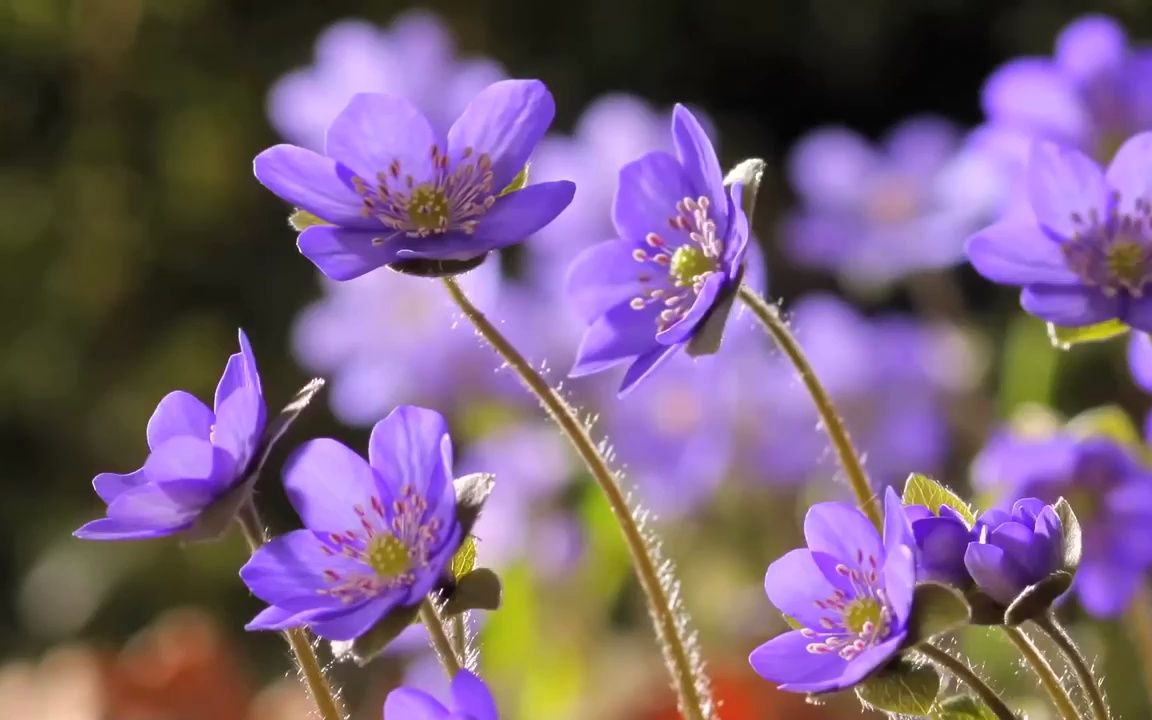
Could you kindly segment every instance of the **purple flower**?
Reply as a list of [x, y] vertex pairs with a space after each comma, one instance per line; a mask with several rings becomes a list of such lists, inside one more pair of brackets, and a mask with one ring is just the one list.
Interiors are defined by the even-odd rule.
[[480, 678], [467, 671], [461, 671], [452, 679], [450, 704], [446, 706], [425, 692], [405, 687], [392, 691], [386, 699], [384, 709], [384, 720], [498, 720], [498, 712], [490, 691]]
[[[1065, 434], [1042, 437], [1027, 437], [1004, 432], [995, 437], [976, 460], [973, 476], [979, 489], [1000, 490], [1007, 501], [1035, 496], [1048, 503], [1066, 497], [1078, 519], [1083, 535], [1083, 556], [1075, 577], [1075, 589], [1084, 608], [1096, 617], [1115, 617], [1126, 608], [1152, 562], [1152, 474], [1130, 449], [1107, 437], [1078, 438]], [[986, 524], [993, 522], [988, 512]]]
[[1012, 216], [976, 234], [968, 242], [967, 254], [976, 270], [994, 282], [1022, 287], [1021, 304], [1027, 312], [1059, 326], [1078, 327], [1115, 319], [1144, 330], [1152, 329], [1152, 295], [1145, 294], [1152, 272], [1152, 132], [1129, 138], [1106, 171], [1079, 151], [1049, 143], [1036, 143], [1027, 171], [1028, 192], [1035, 219]]
[[147, 425], [147, 439], [150, 452], [142, 468], [129, 474], [102, 473], [93, 480], [93, 487], [107, 506], [107, 517], [90, 522], [73, 533], [79, 538], [94, 540], [125, 540], [168, 536], [190, 529], [202, 514], [246, 477], [261, 442], [267, 415], [254, 356], [245, 333], [239, 331], [240, 352], [230, 356], [215, 393], [213, 409], [185, 391], [172, 391], [161, 400]]
[[595, 373], [625, 362], [630, 363], [620, 390], [626, 392], [695, 336], [711, 313], [731, 298], [742, 275], [749, 237], [748, 220], [740, 204], [741, 186], [733, 186], [731, 196], [724, 186], [720, 164], [705, 131], [687, 109], [678, 105], [673, 112], [672, 133], [678, 156], [655, 151], [622, 168], [614, 208], [614, 222], [620, 237], [585, 250], [572, 265], [568, 281], [569, 297], [589, 327], [580, 346], [572, 376]]
[[787, 172], [803, 206], [785, 222], [788, 251], [800, 264], [833, 271], [851, 283], [864, 286], [883, 286], [919, 271], [950, 267], [963, 261], [963, 240], [985, 222], [1000, 203], [999, 170], [981, 155], [965, 151], [960, 131], [946, 120], [933, 117], [915, 117], [895, 127], [877, 147], [850, 129], [835, 127], [817, 129], [800, 140], [791, 153]]
[[887, 495], [884, 538], [857, 507], [837, 502], [819, 503], [808, 511], [804, 528], [808, 549], [794, 550], [769, 566], [764, 584], [769, 598], [778, 609], [802, 627], [779, 636], [754, 650], [749, 659], [752, 666], [762, 677], [780, 684], [780, 690], [802, 693], [824, 693], [851, 688], [888, 662], [902, 647], [907, 637], [915, 583], [914, 541], [899, 498], [890, 488]]
[[1060, 519], [1053, 507], [1036, 498], [1026, 498], [1015, 502], [1010, 513], [1002, 510], [989, 510], [978, 519], [975, 529], [979, 536], [979, 541], [970, 543], [964, 555], [964, 565], [979, 589], [1001, 605], [1009, 606], [1030, 586], [1038, 583], [1060, 569], [1064, 555], [1063, 527]]
[[1147, 392], [1152, 393], [1152, 337], [1145, 333], [1132, 333], [1129, 341], [1128, 354], [1128, 363], [1133, 378], [1138, 386]]
[[276, 195], [330, 224], [308, 227], [299, 235], [299, 250], [335, 281], [352, 279], [382, 266], [408, 260], [467, 261], [483, 257], [489, 251], [520, 242], [555, 218], [571, 201], [575, 185], [566, 181], [540, 183], [506, 193], [553, 119], [555, 102], [544, 84], [535, 80], [508, 80], [495, 83], [478, 94], [446, 133], [438, 132], [413, 103], [401, 97], [379, 94], [356, 94], [328, 129], [324, 155], [293, 145], [277, 145], [255, 157], [255, 176]]
[[427, 11], [410, 11], [399, 15], [386, 30], [361, 20], [340, 20], [327, 28], [317, 37], [312, 65], [294, 70], [278, 80], [269, 92], [267, 106], [269, 118], [279, 133], [292, 143], [318, 151], [324, 150], [324, 133], [355, 94], [362, 92], [380, 92], [407, 98], [423, 111], [437, 130], [445, 131], [476, 94], [492, 83], [504, 78], [504, 72], [496, 62], [483, 58], [462, 60], [456, 56], [453, 37], [440, 18]]
[[965, 563], [965, 556], [969, 544], [980, 540], [979, 528], [971, 528], [962, 515], [951, 507], [941, 505], [939, 513], [934, 513], [922, 504], [905, 507], [916, 543], [917, 574], [920, 579], [952, 585], [964, 590], [973, 583]]
[[288, 459], [283, 475], [290, 501], [306, 527], [279, 537], [257, 550], [239, 574], [253, 593], [271, 605], [246, 626], [251, 630], [276, 630], [307, 625], [319, 636], [336, 641], [358, 638], [394, 609], [412, 607], [444, 581], [447, 567], [462, 541], [462, 530], [457, 520], [452, 468], [452, 448], [444, 419], [433, 411], [405, 405], [375, 425], [370, 440], [368, 461], [334, 439], [308, 441]]

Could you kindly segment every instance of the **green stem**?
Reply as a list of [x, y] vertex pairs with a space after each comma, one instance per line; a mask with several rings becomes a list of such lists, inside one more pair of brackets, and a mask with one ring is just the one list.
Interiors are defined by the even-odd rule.
[[1019, 720], [1016, 716], [1000, 697], [998, 693], [993, 689], [971, 668], [963, 661], [954, 657], [942, 649], [931, 645], [923, 645], [916, 648], [918, 652], [945, 669], [964, 683], [979, 696], [979, 697], [994, 714], [998, 720]]
[[653, 551], [634, 515], [613, 471], [573, 409], [468, 298], [453, 277], [446, 277], [444, 283], [451, 297], [479, 334], [518, 375], [523, 384], [538, 400], [572, 445], [601, 489], [620, 528], [632, 561], [632, 566], [646, 598], [649, 611], [677, 694], [680, 711], [687, 720], [709, 720], [715, 716], [706, 676], [694, 661], [683, 613], [680, 618], [660, 575], [668, 570], [659, 566]]
[[739, 297], [758, 318], [777, 345], [787, 356], [800, 376], [813, 400], [824, 427], [861, 508], [877, 527], [882, 527], [882, 513], [878, 499], [872, 488], [844, 424], [827, 392], [820, 382], [797, 340], [781, 317], [776, 306], [768, 302], [746, 284], [739, 288]]
[[1111, 714], [1098, 681], [1095, 677], [1086, 659], [1067, 632], [1050, 611], [1034, 620], [1038, 628], [1053, 641], [1065, 656], [1091, 706], [1094, 720], [1110, 720]]
[[[306, 628], [293, 628], [282, 633], [288, 643], [295, 658], [300, 677], [306, 686], [322, 720], [344, 720], [343, 713], [315, 652], [310, 634]], [[254, 504], [247, 502], [239, 511], [237, 521], [251, 551], [254, 552], [269, 541], [268, 534]]]
[[419, 612], [421, 620], [427, 631], [432, 645], [449, 678], [454, 678], [462, 669], [461, 659], [457, 655], [452, 643], [444, 628], [444, 621], [431, 599], [426, 598], [421, 605]]
[[1130, 623], [1134, 630], [1136, 651], [1140, 658], [1145, 691], [1148, 695], [1149, 707], [1152, 708], [1152, 592], [1146, 583], [1141, 583], [1140, 587], [1129, 611]]
[[1039, 679], [1064, 720], [1079, 720], [1080, 714], [1055, 670], [1028, 636], [1018, 628], [1004, 626], [1003, 630], [1033, 670]]
[[454, 650], [457, 656], [466, 667], [468, 664], [468, 633], [466, 615], [468, 613], [463, 612], [455, 614], [451, 619], [451, 637]]

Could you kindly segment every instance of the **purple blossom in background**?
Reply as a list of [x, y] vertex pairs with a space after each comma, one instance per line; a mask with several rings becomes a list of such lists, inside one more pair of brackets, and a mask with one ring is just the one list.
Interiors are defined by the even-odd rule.
[[[973, 376], [973, 364], [966, 346], [954, 335], [924, 324], [910, 316], [888, 315], [865, 319], [852, 306], [832, 296], [812, 295], [798, 301], [789, 315], [798, 338], [816, 372], [844, 418], [855, 445], [861, 450], [870, 477], [880, 486], [904, 482], [910, 470], [930, 474], [940, 470], [949, 448], [949, 430], [945, 404], [950, 393], [964, 389]], [[809, 394], [783, 355], [767, 355], [763, 336], [732, 334], [726, 341], [740, 344], [728, 356], [740, 355], [739, 362], [745, 364], [726, 373], [736, 379], [730, 389], [741, 407], [743, 432], [742, 463], [753, 477], [792, 487], [835, 476], [837, 465]], [[758, 379], [754, 384], [739, 380], [750, 377]], [[755, 342], [757, 346], [744, 348], [743, 342]]]
[[789, 156], [788, 175], [802, 206], [784, 222], [788, 251], [797, 263], [834, 272], [847, 281], [863, 287], [884, 286], [916, 272], [950, 267], [963, 261], [964, 239], [990, 218], [1002, 200], [998, 169], [983, 157], [963, 150], [961, 132], [945, 119], [918, 116], [895, 127], [877, 146], [847, 128], [832, 127], [815, 130], [800, 140]]
[[1007, 508], [1018, 498], [1036, 497], [1048, 503], [1066, 497], [1078, 519], [1083, 532], [1083, 556], [1073, 585], [1084, 608], [1094, 616], [1108, 618], [1123, 612], [1152, 563], [1152, 474], [1132, 450], [1109, 438], [1078, 438], [1063, 434], [1045, 437], [1023, 436], [1004, 431], [993, 438], [974, 463], [973, 479], [978, 489], [1000, 491]]
[[467, 671], [461, 671], [452, 679], [451, 692], [451, 702], [446, 706], [425, 692], [405, 687], [394, 690], [387, 697], [384, 708], [384, 720], [499, 720], [498, 712], [492, 695], [481, 679]]
[[1128, 362], [1133, 379], [1139, 387], [1147, 392], [1152, 393], [1152, 337], [1146, 333], [1132, 332], [1129, 340], [1128, 353]]
[[328, 129], [324, 155], [302, 147], [279, 144], [255, 157], [255, 177], [279, 197], [330, 224], [309, 226], [298, 237], [299, 250], [332, 280], [350, 280], [382, 266], [405, 260], [472, 260], [496, 249], [520, 242], [555, 218], [571, 202], [575, 185], [566, 181], [540, 183], [505, 193], [552, 122], [555, 107], [550, 91], [538, 80], [505, 80], [481, 90], [447, 132], [437, 131], [412, 101], [393, 95], [361, 93], [354, 96]]
[[884, 538], [856, 506], [835, 502], [812, 505], [805, 520], [804, 530], [808, 548], [791, 551], [768, 567], [764, 586], [770, 600], [780, 611], [803, 627], [779, 636], [754, 650], [749, 659], [754, 670], [766, 679], [779, 684], [781, 690], [800, 693], [825, 693], [851, 688], [888, 662], [901, 648], [906, 639], [916, 581], [914, 543], [904, 510], [894, 490], [887, 490]]
[[306, 527], [278, 537], [255, 552], [239, 573], [251, 592], [271, 605], [246, 626], [251, 630], [276, 630], [307, 625], [321, 638], [347, 641], [365, 633], [393, 609], [416, 605], [443, 580], [447, 569], [463, 538], [457, 519], [452, 467], [452, 446], [443, 417], [433, 411], [414, 407], [399, 407], [374, 427], [369, 444], [369, 461], [335, 440], [318, 438], [303, 445], [287, 461], [284, 472], [287, 495]]
[[482, 89], [504, 78], [502, 67], [487, 58], [463, 59], [457, 58], [451, 33], [437, 16], [427, 11], [410, 11], [399, 15], [386, 30], [362, 20], [342, 20], [326, 28], [317, 38], [312, 65], [297, 69], [285, 75], [269, 91], [267, 106], [269, 118], [280, 135], [290, 142], [317, 151], [324, 150], [324, 137], [330, 125], [356, 93], [377, 92], [407, 98], [422, 110], [436, 130], [443, 133]]
[[1138, 329], [1152, 330], [1152, 296], [1145, 293], [1152, 276], [1152, 150], [1152, 132], [1137, 135], [1123, 144], [1105, 173], [1100, 166], [1079, 151], [1044, 142], [1036, 143], [1028, 166], [1026, 180], [1034, 218], [1014, 215], [976, 234], [969, 240], [967, 250], [970, 261], [981, 274], [995, 282], [1022, 287], [1021, 304], [1028, 313], [1060, 326], [1077, 327], [1118, 319]]
[[748, 219], [740, 205], [741, 186], [733, 186], [731, 196], [725, 187], [719, 161], [704, 130], [686, 108], [678, 105], [674, 111], [672, 133], [678, 156], [656, 151], [622, 168], [612, 216], [620, 237], [587, 249], [573, 262], [568, 281], [569, 298], [589, 327], [579, 349], [572, 376], [592, 374], [623, 363], [630, 363], [620, 390], [626, 392], [693, 337], [709, 314], [735, 291], [742, 272], [749, 239]]
[[121, 540], [163, 537], [189, 529], [208, 508], [245, 478], [263, 435], [267, 414], [254, 355], [245, 333], [239, 332], [240, 352], [230, 357], [217, 387], [212, 409], [186, 391], [172, 391], [161, 400], [147, 425], [147, 439], [150, 452], [142, 468], [129, 474], [102, 473], [93, 480], [94, 490], [107, 505], [107, 517], [90, 522], [73, 533], [79, 538], [93, 540]]
[[973, 582], [965, 563], [965, 556], [969, 544], [980, 540], [979, 528], [971, 528], [960, 513], [948, 506], [941, 506], [937, 514], [923, 505], [912, 505], [904, 508], [911, 523], [913, 535], [916, 543], [917, 575], [920, 580], [938, 582], [965, 589]]
[[1061, 567], [1064, 553], [1063, 525], [1053, 507], [1036, 498], [1025, 498], [1015, 502], [1010, 512], [993, 509], [983, 514], [978, 520], [976, 530], [980, 541], [968, 544], [964, 557], [965, 566], [978, 588], [1002, 606], [1009, 606], [1031, 585], [1039, 583]]

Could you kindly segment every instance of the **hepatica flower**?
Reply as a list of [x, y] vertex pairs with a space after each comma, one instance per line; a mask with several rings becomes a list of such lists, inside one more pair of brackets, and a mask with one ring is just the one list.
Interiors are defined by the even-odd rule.
[[240, 352], [230, 356], [217, 388], [212, 409], [186, 391], [172, 391], [161, 400], [146, 427], [150, 452], [141, 469], [128, 474], [102, 473], [92, 481], [97, 494], [108, 505], [106, 517], [88, 523], [75, 532], [77, 538], [96, 540], [123, 540], [162, 537], [190, 530], [202, 514], [246, 477], [259, 448], [266, 421], [266, 408], [255, 358], [245, 333], [240, 332]]
[[499, 716], [494, 700], [489, 690], [482, 680], [468, 671], [459, 671], [451, 682], [451, 702], [446, 706], [425, 692], [411, 688], [403, 687], [392, 691], [386, 699], [384, 707], [384, 720], [498, 720]]
[[781, 612], [803, 627], [777, 637], [753, 651], [749, 661], [757, 673], [789, 692], [822, 693], [852, 688], [888, 662], [900, 650], [906, 639], [916, 580], [913, 538], [899, 498], [891, 489], [887, 492], [884, 539], [861, 511], [854, 506], [836, 502], [816, 504], [809, 510], [804, 527], [808, 548], [790, 552], [769, 567], [764, 583], [769, 598]]
[[724, 186], [720, 165], [712, 145], [699, 123], [685, 107], [677, 105], [673, 114], [672, 133], [677, 155], [654, 151], [622, 168], [614, 206], [614, 223], [620, 238], [588, 248], [574, 262], [568, 278], [569, 297], [588, 326], [572, 373], [573, 377], [595, 373], [622, 363], [630, 363], [620, 390], [627, 391], [701, 331], [704, 321], [732, 298], [742, 274], [749, 236], [748, 220], [740, 205], [741, 185], [733, 185], [731, 195]]
[[970, 526], [959, 512], [946, 505], [941, 506], [937, 513], [922, 505], [911, 505], [904, 508], [911, 523], [913, 536], [916, 542], [918, 573], [919, 580], [937, 582], [965, 589], [973, 583], [965, 562], [965, 557], [969, 544], [981, 540], [980, 530]]
[[519, 242], [554, 219], [572, 200], [575, 185], [566, 181], [541, 183], [507, 192], [553, 119], [555, 102], [544, 84], [535, 80], [507, 80], [491, 84], [472, 101], [446, 134], [438, 132], [410, 99], [382, 94], [356, 94], [328, 129], [324, 155], [293, 145], [278, 145], [259, 154], [254, 161], [255, 177], [279, 197], [329, 223], [305, 228], [298, 239], [299, 248], [323, 273], [336, 280], [349, 280], [379, 267], [407, 260], [466, 261], [481, 259], [487, 252]]
[[1064, 556], [1064, 529], [1060, 519], [1053, 507], [1036, 498], [1027, 498], [1015, 502], [1010, 512], [992, 509], [981, 516], [975, 525], [979, 541], [968, 544], [964, 557], [965, 566], [978, 587], [999, 604], [1009, 606], [1030, 586], [1041, 582], [1060, 569]]
[[318, 439], [305, 444], [288, 459], [284, 473], [287, 494], [306, 527], [277, 538], [258, 550], [241, 570], [241, 577], [253, 593], [271, 605], [246, 626], [252, 630], [274, 630], [307, 625], [319, 636], [332, 640], [350, 640], [362, 635], [392, 610], [413, 607], [445, 580], [446, 569], [462, 540], [453, 485], [451, 444], [443, 418], [434, 411], [408, 406], [398, 408], [374, 427], [370, 440], [368, 461], [334, 439]]
[[1011, 217], [976, 234], [969, 241], [967, 251], [972, 264], [982, 275], [995, 282], [1022, 287], [1021, 303], [1026, 311], [1055, 325], [1077, 327], [1117, 319], [1139, 329], [1152, 330], [1152, 294], [1148, 294], [1152, 266], [1152, 132], [1134, 136], [1123, 145], [1106, 171], [1081, 152], [1049, 143], [1036, 144], [1027, 171], [1027, 184], [1034, 218]]

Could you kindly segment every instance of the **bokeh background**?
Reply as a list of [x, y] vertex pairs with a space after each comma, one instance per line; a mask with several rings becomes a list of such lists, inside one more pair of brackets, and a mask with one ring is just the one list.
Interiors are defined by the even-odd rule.
[[[607, 210], [620, 164], [666, 145], [670, 105], [684, 101], [706, 117], [726, 165], [754, 155], [770, 161], [755, 225], [764, 253], [758, 278], [786, 306], [865, 450], [876, 480], [893, 484], [917, 470], [965, 489], [971, 461], [997, 423], [1032, 402], [1069, 414], [1116, 402], [1139, 419], [1149, 403], [1128, 377], [1122, 340], [1060, 353], [1050, 347], [1042, 324], [1019, 313], [1013, 293], [984, 281], [956, 259], [888, 277], [822, 269], [788, 248], [803, 190], [796, 143], [815, 127], [839, 124], [874, 140], [908, 117], [930, 113], [952, 124], [939, 156], [949, 156], [983, 120], [980, 88], [999, 64], [1018, 55], [1050, 55], [1059, 29], [1085, 12], [1105, 12], [1122, 21], [1133, 38], [1152, 40], [1152, 8], [1143, 0], [1096, 2], [928, 0], [715, 0], [453, 1], [421, 3], [182, 0], [0, 0], [0, 583], [0, 717], [27, 720], [217, 720], [307, 717], [279, 638], [240, 630], [260, 607], [236, 577], [246, 555], [239, 537], [186, 548], [176, 541], [98, 545], [72, 539], [70, 531], [102, 511], [88, 481], [99, 471], [132, 471], [146, 452], [144, 426], [157, 400], [174, 387], [208, 397], [242, 326], [252, 339], [271, 404], [283, 402], [313, 374], [329, 378], [327, 394], [296, 426], [273, 460], [307, 437], [329, 434], [362, 448], [372, 423], [401, 401], [428, 404], [451, 417], [463, 470], [496, 470], [501, 481], [480, 537], [480, 558], [505, 576], [505, 608], [479, 622], [484, 667], [509, 718], [674, 718], [641, 601], [601, 499], [532, 406], [452, 312], [434, 284], [381, 272], [339, 288], [325, 282], [295, 250], [286, 208], [251, 177], [251, 157], [276, 141], [315, 145], [325, 124], [354, 89], [413, 95], [433, 117], [451, 119], [474, 90], [501, 76], [542, 78], [557, 97], [558, 118], [534, 165], [535, 177], [577, 179], [578, 201], [553, 228], [468, 278], [476, 299], [557, 380], [571, 363], [580, 331], [562, 301], [563, 266], [579, 249], [612, 236]], [[857, 717], [853, 702], [815, 706], [778, 694], [746, 668], [747, 652], [783, 627], [760, 589], [765, 566], [796, 541], [805, 503], [845, 494], [799, 386], [745, 316], [736, 316], [721, 357], [676, 367], [621, 402], [611, 392], [618, 376], [566, 384], [575, 398], [602, 417], [643, 503], [655, 509], [731, 720]], [[377, 718], [384, 693], [403, 678], [435, 690], [441, 681], [416, 636], [367, 669], [333, 667], [358, 718]], [[1114, 623], [1083, 623], [1076, 630], [1103, 659], [1109, 688], [1126, 717], [1139, 717], [1144, 699], [1126, 642]], [[969, 179], [964, 219], [942, 226], [960, 239], [996, 213], [992, 180]], [[1029, 691], [1004, 648], [974, 632], [970, 649], [1011, 693]], [[271, 472], [259, 495], [276, 528], [296, 523]]]

